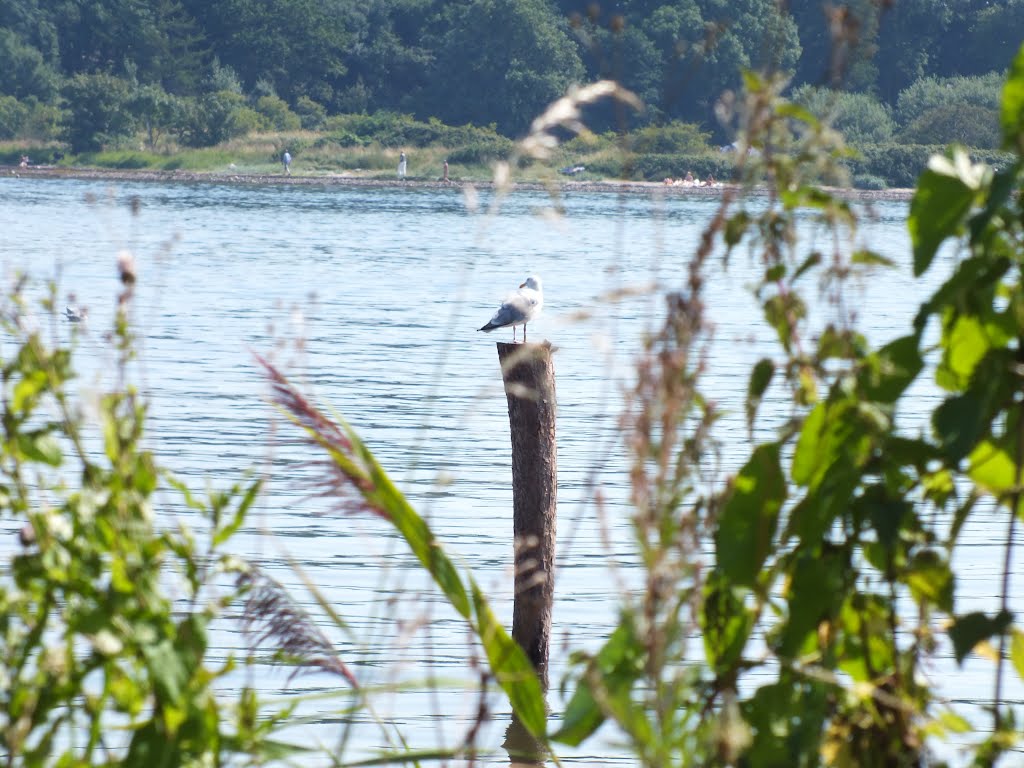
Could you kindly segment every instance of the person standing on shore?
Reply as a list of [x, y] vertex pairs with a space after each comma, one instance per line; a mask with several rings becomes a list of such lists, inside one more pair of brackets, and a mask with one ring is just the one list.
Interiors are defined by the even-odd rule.
[[286, 149], [283, 154], [282, 159], [284, 170], [287, 175], [290, 175], [290, 167], [292, 160], [290, 153]]
[[405, 152], [401, 152], [398, 167], [397, 174], [399, 179], [403, 179], [406, 177], [407, 167], [407, 160]]
[[449, 165], [446, 159], [443, 166], [443, 182], [448, 183], [450, 182], [449, 175]]

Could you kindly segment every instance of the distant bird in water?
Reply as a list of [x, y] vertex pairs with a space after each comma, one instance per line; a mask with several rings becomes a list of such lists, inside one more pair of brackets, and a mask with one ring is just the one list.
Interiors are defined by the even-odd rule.
[[69, 322], [76, 323], [84, 322], [88, 316], [88, 309], [84, 307], [77, 307], [67, 306], [64, 315]]
[[477, 330], [489, 332], [495, 329], [511, 326], [513, 330], [513, 341], [516, 342], [516, 327], [522, 325], [524, 329], [523, 342], [526, 343], [526, 324], [540, 314], [543, 306], [543, 293], [541, 279], [535, 275], [531, 275], [524, 283], [520, 285], [519, 290], [509, 295], [504, 301], [487, 324]]

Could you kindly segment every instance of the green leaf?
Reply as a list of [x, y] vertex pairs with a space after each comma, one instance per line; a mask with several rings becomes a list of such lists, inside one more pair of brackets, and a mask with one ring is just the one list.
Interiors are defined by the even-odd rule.
[[890, 342], [868, 358], [860, 373], [860, 383], [868, 399], [876, 402], [895, 403], [924, 367], [919, 348], [919, 339], [917, 335], [910, 335]]
[[436, 763], [444, 765], [460, 757], [464, 757], [459, 750], [451, 750], [423, 749], [421, 750], [404, 750], [392, 752], [386, 752], [376, 757], [358, 760], [353, 762], [331, 762], [338, 768], [375, 768], [379, 766], [401, 765], [405, 764]]
[[187, 506], [192, 509], [203, 512], [207, 511], [207, 505], [202, 501], [196, 498], [186, 484], [169, 473], [165, 473], [165, 477], [168, 483], [180, 492]]
[[967, 388], [975, 368], [989, 350], [991, 345], [986, 327], [978, 317], [969, 315], [959, 315], [945, 324], [942, 341], [943, 347], [943, 356], [936, 372], [936, 382], [945, 389], [953, 391], [960, 391]]
[[830, 619], [839, 613], [844, 602], [846, 590], [846, 580], [851, 572], [848, 560], [844, 552], [835, 548], [824, 546], [819, 554], [805, 549], [793, 565], [788, 590], [788, 615], [781, 629], [778, 651], [783, 657], [792, 658], [798, 655], [807, 638], [816, 631], [822, 621]]
[[726, 578], [736, 585], [754, 586], [763, 564], [772, 548], [780, 510], [786, 497], [786, 482], [780, 466], [780, 448], [776, 442], [759, 446], [735, 479], [731, 493], [723, 508], [715, 534], [716, 561]]
[[985, 411], [976, 393], [970, 391], [947, 399], [932, 413], [932, 426], [947, 458], [956, 463], [970, 452], [980, 437], [984, 434], [988, 424]]
[[1017, 475], [1017, 469], [1013, 460], [1007, 452], [992, 442], [985, 440], [979, 443], [969, 456], [969, 476], [978, 486], [999, 498], [1016, 487]]
[[25, 374], [23, 378], [16, 384], [13, 391], [12, 410], [17, 413], [27, 416], [34, 406], [39, 394], [47, 387], [48, 379], [45, 371], [37, 370]]
[[703, 605], [700, 618], [706, 658], [717, 676], [725, 675], [738, 663], [754, 625], [754, 613], [745, 606], [742, 598], [716, 570], [709, 580], [705, 588]]
[[756, 413], [764, 393], [767, 389], [773, 376], [775, 368], [773, 361], [768, 358], [762, 358], [754, 366], [748, 386], [746, 405], [746, 413], [748, 430], [752, 430]]
[[799, 485], [809, 485], [823, 463], [831, 464], [836, 456], [824, 454], [824, 435], [826, 427], [826, 415], [828, 408], [828, 403], [822, 402], [815, 406], [805, 420], [795, 449], [792, 467], [792, 479]]
[[908, 221], [914, 257], [914, 276], [920, 276], [928, 269], [939, 247], [945, 239], [956, 235], [960, 230], [974, 198], [974, 192], [961, 178], [929, 167], [920, 176], [917, 189], [912, 200]]
[[624, 616], [618, 626], [594, 658], [589, 661], [587, 670], [573, 694], [563, 715], [561, 727], [552, 735], [552, 740], [571, 746], [577, 746], [596, 731], [606, 718], [605, 710], [598, 702], [594, 689], [595, 685], [601, 688], [601, 699], [627, 697], [634, 684], [643, 674], [644, 649], [640, 640], [636, 636], [629, 616]]
[[1024, 46], [1021, 46], [1010, 67], [1004, 87], [1002, 96], [1000, 120], [1003, 134], [1003, 146], [1008, 149], [1014, 149], [1020, 154], [1024, 149]]
[[1010, 658], [1019, 677], [1024, 681], [1024, 632], [1019, 628], [1014, 628], [1012, 634], [1010, 646]]
[[19, 449], [26, 459], [47, 464], [51, 466], [60, 466], [63, 460], [63, 456], [59, 442], [53, 434], [47, 431], [38, 431], [36, 432], [18, 432], [16, 437]]
[[738, 244], [742, 239], [750, 223], [750, 217], [745, 211], [739, 211], [727, 220], [725, 226], [723, 235], [726, 245], [731, 248]]
[[152, 678], [157, 696], [162, 706], [174, 705], [180, 702], [188, 682], [187, 667], [177, 652], [171, 640], [166, 637], [158, 642], [139, 642], [140, 649], [146, 660], [149, 673]]
[[882, 266], [891, 268], [896, 266], [894, 261], [871, 250], [864, 249], [854, 252], [851, 256], [851, 263], [872, 266]]
[[530, 733], [536, 737], [543, 737], [546, 731], [546, 707], [540, 682], [531, 663], [518, 643], [510, 637], [503, 627], [495, 618], [483, 593], [471, 577], [470, 584], [477, 621], [476, 628], [490, 665], [497, 681], [509, 697], [513, 710]]
[[821, 263], [823, 258], [820, 252], [812, 252], [801, 264], [794, 273], [791, 279], [791, 283], [796, 282], [805, 272]]
[[962, 664], [964, 659], [974, 648], [979, 643], [1003, 632], [1011, 624], [1013, 614], [1003, 611], [992, 618], [981, 612], [974, 612], [964, 615], [955, 617], [953, 625], [949, 628], [949, 633], [954, 649], [954, 654], [958, 664]]
[[243, 523], [248, 511], [257, 498], [262, 486], [262, 480], [257, 480], [251, 484], [244, 497], [239, 503], [235, 513], [229, 523], [221, 527], [215, 534], [213, 540], [214, 546], [220, 545], [226, 541], [237, 532]]
[[951, 612], [953, 608], [953, 599], [954, 577], [947, 561], [940, 553], [934, 550], [924, 550], [916, 553], [909, 565], [906, 581], [915, 600], [920, 601], [926, 600], [934, 604], [943, 611]]

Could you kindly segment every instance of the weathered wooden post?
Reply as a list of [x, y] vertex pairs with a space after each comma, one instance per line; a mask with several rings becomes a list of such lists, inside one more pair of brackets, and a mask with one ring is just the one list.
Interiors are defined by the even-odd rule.
[[545, 690], [548, 686], [548, 664], [554, 590], [554, 562], [556, 535], [557, 460], [555, 383], [551, 344], [519, 344], [498, 342], [497, 347], [509, 412], [512, 452], [514, 555], [514, 598], [512, 636], [524, 650], [531, 661]]

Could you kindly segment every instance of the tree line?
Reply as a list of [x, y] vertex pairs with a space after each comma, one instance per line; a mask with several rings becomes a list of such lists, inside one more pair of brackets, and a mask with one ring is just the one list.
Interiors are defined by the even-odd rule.
[[[841, 6], [808, 1], [781, 8], [772, 0], [624, 0], [600, 4], [577, 0], [226, 0], [210, 3], [200, 0], [6, 0], [0, 12], [0, 138], [65, 139], [77, 151], [95, 149], [140, 132], [153, 144], [161, 135], [185, 146], [206, 146], [255, 130], [320, 129], [328, 115], [394, 112], [456, 125], [492, 126], [507, 137], [523, 133], [530, 119], [573, 84], [603, 77], [618, 79], [642, 98], [648, 109], [629, 118], [631, 125], [679, 121], [696, 124], [724, 143], [731, 137], [719, 118], [740, 85], [741, 69], [768, 67], [791, 73], [793, 88], [803, 88], [809, 103], [822, 91], [840, 88], [858, 96], [843, 108], [848, 123], [888, 141], [887, 125], [920, 104], [901, 107], [900, 100], [913, 88], [942, 92], [957, 77], [961, 99], [935, 98], [929, 113], [898, 122], [903, 128], [918, 119], [921, 144], [946, 140], [928, 133], [964, 131], [995, 115], [999, 77], [1024, 31], [1024, 0], [852, 0]], [[587, 117], [597, 130], [622, 128], [624, 117], [605, 107]], [[971, 134], [965, 140], [983, 147], [987, 138]]]

